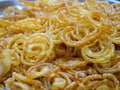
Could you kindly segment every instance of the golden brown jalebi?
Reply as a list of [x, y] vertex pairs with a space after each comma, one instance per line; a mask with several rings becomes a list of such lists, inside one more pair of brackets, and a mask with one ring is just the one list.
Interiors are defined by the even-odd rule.
[[89, 47], [93, 47], [94, 45], [97, 41], [96, 41], [85, 46], [80, 50], [82, 50], [82, 54], [85, 60], [88, 60], [89, 62], [98, 63], [105, 63], [109, 62], [110, 58], [114, 55], [114, 44], [111, 43], [109, 39], [107, 40], [105, 40], [105, 37], [107, 36], [103, 35], [104, 38], [103, 39], [101, 38], [103, 40], [98, 41], [98, 45], [99, 44], [97, 49], [99, 49], [100, 46], [100, 51], [96, 50], [94, 53], [92, 50], [91, 51]]
[[45, 62], [46, 60], [54, 58], [54, 56], [53, 47], [54, 47], [52, 38], [48, 35], [44, 33], [36, 33], [34, 34], [29, 37], [28, 38], [23, 44], [23, 51], [21, 55], [21, 62], [28, 65], [33, 65], [41, 62]]
[[26, 0], [18, 0], [23, 5], [25, 5], [25, 8], [21, 9], [12, 6], [8, 7], [3, 11], [3, 15], [0, 19], [0, 90], [4, 90], [5, 86], [13, 90], [120, 90], [120, 3], [114, 3], [112, 4], [106, 1], [102, 0], [88, 0], [84, 1], [72, 0], [36, 0], [32, 1]]

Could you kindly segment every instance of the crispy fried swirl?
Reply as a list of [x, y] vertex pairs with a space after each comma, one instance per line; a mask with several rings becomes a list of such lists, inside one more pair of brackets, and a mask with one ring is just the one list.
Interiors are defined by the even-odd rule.
[[116, 3], [112, 4], [106, 1], [102, 0], [87, 0], [83, 1], [73, 0], [27, 0], [19, 0], [19, 3], [25, 6], [25, 8], [21, 9], [12, 6], [8, 7], [3, 11], [3, 15], [0, 19], [0, 90], [5, 90], [4, 85], [12, 90], [120, 90], [120, 4]]

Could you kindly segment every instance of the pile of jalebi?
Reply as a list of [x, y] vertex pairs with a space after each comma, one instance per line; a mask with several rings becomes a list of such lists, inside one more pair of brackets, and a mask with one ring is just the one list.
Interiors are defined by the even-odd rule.
[[120, 4], [112, 4], [106, 1], [92, 0], [87, 0], [83, 2], [76, 0], [72, 1], [68, 0], [38, 0], [32, 1], [20, 0], [19, 2], [26, 6], [22, 10], [15, 7], [9, 7], [4, 10], [2, 19], [0, 17], [0, 90], [4, 90], [4, 85], [12, 90], [120, 90]]

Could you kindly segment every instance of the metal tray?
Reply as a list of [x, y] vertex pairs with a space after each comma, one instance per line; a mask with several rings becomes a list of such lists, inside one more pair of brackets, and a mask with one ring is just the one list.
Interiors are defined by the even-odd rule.
[[[9, 6], [15, 6], [21, 9], [25, 7], [24, 6], [19, 4], [18, 1], [19, 0], [0, 0], [0, 16], [1, 16], [4, 9]], [[113, 3], [120, 3], [120, 0], [105, 0], [110, 2]], [[85, 1], [83, 0], [78, 0], [81, 1]], [[34, 0], [29, 0], [32, 1]]]

